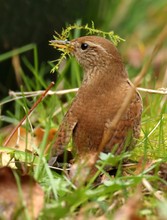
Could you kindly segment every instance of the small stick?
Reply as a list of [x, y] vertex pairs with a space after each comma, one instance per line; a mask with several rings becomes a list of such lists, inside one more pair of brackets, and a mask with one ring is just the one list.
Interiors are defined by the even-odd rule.
[[[150, 89], [146, 88], [138, 87], [136, 89], [139, 91], [145, 92], [153, 94], [158, 94], [167, 95], [167, 88]], [[76, 93], [78, 90], [78, 88], [72, 88], [74, 89], [69, 89], [54, 91], [48, 91], [47, 95], [62, 95], [72, 93]], [[42, 94], [45, 91], [41, 90], [38, 90], [40, 91], [30, 92], [24, 92], [24, 96], [27, 97], [37, 96]], [[22, 94], [23, 93], [19, 92], [10, 91], [9, 94], [10, 96], [14, 96], [19, 99], [20, 98], [22, 98]]]
[[[48, 91], [48, 93], [46, 94], [51, 95], [56, 95], [54, 94], [58, 95], [62, 95], [71, 93], [79, 91], [78, 90], [78, 88], [71, 88], [73, 89], [69, 89], [54, 91]], [[36, 95], [34, 96], [40, 95], [45, 91], [43, 90], [38, 90], [40, 91], [25, 92], [24, 93], [25, 96], [30, 97], [28, 96], [32, 96]], [[9, 95], [11, 96], [15, 96], [18, 97], [22, 95], [22, 93], [20, 92], [9, 91]]]
[[11, 139], [14, 134], [15, 134], [18, 129], [23, 123], [26, 119], [32, 112], [37, 106], [45, 97], [50, 89], [53, 87], [54, 83], [55, 82], [51, 82], [49, 86], [48, 87], [44, 92], [34, 104], [29, 111], [27, 115], [25, 115], [19, 123], [13, 130], [7, 139], [4, 144], [4, 146], [8, 146], [7, 145]]
[[138, 87], [137, 90], [143, 92], [154, 94], [156, 94], [167, 95], [167, 88], [160, 88], [156, 90], [152, 89], [149, 89]]
[[[155, 90], [151, 89], [141, 88], [142, 87], [137, 87], [137, 90], [140, 91], [149, 93], [154, 94], [156, 94], [167, 95], [167, 88], [160, 88]], [[72, 88], [74, 89], [69, 89], [54, 91], [48, 91], [47, 95], [61, 95], [66, 94], [73, 93], [78, 91], [78, 88]], [[17, 99], [22, 99], [23, 97], [21, 92], [19, 92], [9, 91], [9, 95], [15, 97], [13, 98], [12, 99], [1, 102], [0, 105], [1, 106], [12, 101], [19, 100]], [[32, 97], [40, 95], [45, 91], [42, 90], [38, 90], [40, 91], [24, 92], [24, 97]]]

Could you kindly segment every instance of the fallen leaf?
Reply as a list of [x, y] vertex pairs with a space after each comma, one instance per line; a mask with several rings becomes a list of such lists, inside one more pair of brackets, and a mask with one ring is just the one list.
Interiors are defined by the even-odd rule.
[[[45, 133], [45, 130], [39, 127], [34, 130], [35, 138], [35, 142], [38, 147], [42, 141], [43, 138]], [[49, 131], [49, 132], [47, 140], [47, 144], [45, 150], [45, 155], [48, 151], [50, 146], [50, 144], [54, 139], [56, 135], [57, 129], [53, 128], [52, 127]]]
[[118, 209], [114, 216], [113, 220], [142, 220], [146, 219], [144, 217], [140, 217], [138, 214], [138, 212], [141, 206], [141, 200], [142, 194], [141, 196], [141, 191], [139, 188], [134, 195], [135, 196], [133, 196], [127, 200], [127, 201], [122, 207]]
[[[35, 142], [35, 138], [23, 127], [19, 127], [17, 130], [17, 131], [12, 137], [8, 143], [6, 147], [15, 148], [16, 148], [23, 151], [27, 150], [32, 151], [33, 151], [33, 147], [31, 146], [35, 145], [36, 147]], [[5, 142], [7, 138], [4, 140], [4, 144]]]
[[[27, 215], [29, 215], [30, 219], [36, 219], [38, 216], [44, 204], [44, 193], [42, 189], [38, 183], [30, 176], [28, 175], [22, 176], [18, 176], [18, 175], [15, 170], [10, 169], [12, 168], [7, 167], [3, 167], [1, 168], [0, 169], [0, 202], [0, 219], [4, 218], [8, 220], [14, 219], [15, 216], [17, 216], [17, 219], [24, 219], [25, 214], [27, 208]], [[18, 177], [18, 181], [16, 181], [16, 176]], [[20, 184], [20, 188], [19, 190], [19, 186]]]
[[[27, 150], [32, 152], [34, 151], [34, 147], [38, 147], [42, 141], [43, 138], [45, 133], [45, 130], [39, 127], [33, 130], [35, 131], [32, 134], [29, 132], [23, 127], [19, 127], [17, 131], [12, 137], [6, 147], [15, 148], [16, 148], [23, 151]], [[51, 143], [51, 140], [52, 142], [55, 136], [57, 131], [55, 128], [51, 128], [48, 135], [47, 141], [47, 145]], [[14, 128], [12, 125], [9, 130], [8, 128], [8, 134], [5, 135], [9, 135], [9, 134]], [[7, 137], [6, 137], [3, 143], [5, 143]]]
[[[29, 132], [28, 134], [27, 130], [23, 127], [19, 127], [17, 131], [12, 137], [8, 143], [6, 147], [5, 145], [6, 148], [11, 148], [19, 150], [25, 152], [25, 151], [34, 152], [34, 151], [33, 147], [35, 146], [36, 148], [35, 139]], [[11, 154], [4, 151], [5, 152], [0, 152], [1, 156], [1, 160], [2, 166], [9, 166], [13, 168], [16, 168], [15, 164], [15, 160], [11, 158]], [[8, 133], [6, 138], [5, 139], [3, 143], [4, 144], [7, 139], [9, 134], [14, 128], [12, 125], [9, 130], [8, 128]]]
[[98, 169], [95, 166], [95, 165], [97, 154], [93, 152], [94, 153], [90, 152], [91, 153], [88, 153], [79, 157], [78, 158], [71, 166], [69, 176], [73, 183], [78, 187], [84, 185], [88, 180], [92, 178], [95, 173], [96, 173]]
[[[45, 133], [45, 130], [41, 128], [36, 128], [32, 134], [29, 132], [23, 127], [19, 127], [17, 131], [12, 137], [8, 143], [7, 146], [4, 147], [8, 148], [12, 148], [25, 152], [35, 153], [35, 151], [34, 149], [39, 147], [41, 143]], [[17, 168], [15, 166], [15, 161], [12, 159], [11, 161], [11, 155], [8, 153], [4, 151], [5, 152], [0, 152], [0, 153], [2, 156], [1, 158], [2, 166], [9, 166], [13, 168]], [[51, 128], [49, 132], [45, 149], [45, 155], [48, 151], [50, 146], [51, 140], [52, 142], [54, 138], [57, 130], [55, 128]], [[5, 129], [7, 130], [2, 129], [5, 131], [6, 136], [10, 135], [8, 134], [15, 128], [12, 126], [10, 126], [10, 128]], [[7, 140], [7, 137], [6, 137], [3, 143]]]

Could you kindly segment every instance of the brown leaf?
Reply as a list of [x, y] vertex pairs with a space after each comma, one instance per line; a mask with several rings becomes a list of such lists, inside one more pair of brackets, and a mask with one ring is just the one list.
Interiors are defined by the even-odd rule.
[[[9, 141], [6, 147], [14, 148], [24, 152], [27, 151], [31, 153], [36, 153], [34, 150], [34, 149], [39, 147], [41, 143], [45, 133], [45, 130], [39, 127], [35, 129], [34, 128], [34, 133], [31, 134], [31, 133], [27, 131], [24, 127], [19, 127]], [[13, 168], [16, 168], [14, 159], [11, 159], [11, 155], [7, 153], [3, 152], [0, 152], [2, 166], [9, 166]], [[50, 146], [51, 140], [52, 142], [54, 138], [57, 130], [55, 128], [51, 128], [49, 132], [47, 140], [45, 149], [44, 154], [47, 154], [48, 151]], [[8, 138], [9, 135], [15, 127], [14, 126], [10, 126], [10, 127], [3, 128], [3, 131], [1, 128], [2, 133], [5, 134], [6, 138], [4, 139], [3, 144], [5, 143]], [[19, 164], [22, 166], [26, 169], [27, 168], [25, 164]]]
[[[6, 219], [13, 219], [14, 216], [18, 215], [16, 219], [24, 219], [25, 210], [27, 207], [28, 214], [30, 217], [30, 219], [34, 219], [38, 217], [39, 213], [43, 207], [44, 203], [44, 193], [42, 189], [39, 184], [35, 182], [35, 181], [32, 177], [27, 175], [19, 177], [20, 188], [20, 192], [19, 189], [19, 184], [17, 184], [15, 175], [16, 176], [18, 176], [15, 171], [8, 167], [2, 167], [4, 168], [0, 168], [0, 206], [1, 213], [0, 214], [0, 218], [2, 217]], [[16, 175], [13, 174], [15, 173]]]
[[[36, 144], [35, 143], [35, 140], [33, 136], [23, 127], [19, 127], [19, 129], [17, 131], [12, 137], [7, 145], [7, 147], [14, 148], [16, 148], [22, 151], [26, 151], [24, 150], [26, 149], [30, 151], [33, 151], [32, 145]], [[4, 142], [4, 144], [6, 140], [5, 138]]]
[[139, 209], [141, 206], [141, 197], [142, 197], [140, 189], [135, 193], [135, 195], [128, 199], [126, 203], [119, 209], [117, 211], [115, 214], [114, 218], [112, 219], [117, 220], [144, 220], [144, 218], [139, 216], [138, 213]]
[[[36, 138], [35, 142], [36, 140], [36, 145], [39, 146], [42, 141], [43, 137], [45, 133], [45, 130], [39, 127], [37, 128], [36, 128], [34, 132]], [[55, 128], [51, 128], [49, 131], [49, 132], [47, 140], [47, 145], [45, 149], [45, 153], [47, 153], [48, 149], [49, 151], [50, 144], [53, 140], [55, 137], [57, 130]]]
[[[32, 152], [34, 151], [32, 146], [38, 147], [42, 141], [43, 138], [45, 133], [45, 130], [39, 127], [34, 130], [34, 134], [29, 133], [24, 127], [19, 127], [19, 128], [15, 134], [12, 137], [7, 145], [7, 147], [14, 148], [16, 148], [22, 151], [25, 151], [25, 149]], [[47, 141], [47, 145], [51, 143], [51, 142], [54, 138], [57, 130], [55, 128], [51, 128], [48, 135]], [[5, 135], [9, 135], [9, 134], [14, 128], [12, 125], [9, 130], [8, 128], [8, 134]], [[4, 141], [5, 144], [7, 137]], [[47, 146], [46, 147], [47, 149]]]
[[[15, 148], [19, 150], [24, 152], [27, 151], [32, 152], [34, 151], [33, 146], [37, 147], [35, 140], [35, 138], [28, 132], [27, 131], [24, 127], [19, 127], [17, 131], [12, 137], [8, 143], [6, 147]], [[11, 156], [7, 153], [3, 152], [1, 152], [2, 156], [0, 157], [2, 157], [1, 161], [3, 166], [9, 166], [10, 164], [10, 167], [15, 168], [15, 166], [14, 159], [11, 160]], [[6, 134], [7, 135], [6, 140], [5, 138], [3, 145], [8, 137], [8, 136], [12, 131], [14, 128], [14, 126], [9, 126], [11, 127], [7, 129]]]

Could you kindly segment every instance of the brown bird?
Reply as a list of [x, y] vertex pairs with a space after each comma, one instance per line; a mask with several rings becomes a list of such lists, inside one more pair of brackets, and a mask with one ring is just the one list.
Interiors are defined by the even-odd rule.
[[[78, 92], [64, 118], [57, 134], [57, 138], [52, 148], [51, 158], [48, 164], [53, 165], [58, 155], [62, 154], [71, 137], [72, 137], [74, 146], [77, 151], [78, 157], [81, 158], [88, 154], [93, 154], [97, 152], [102, 141], [104, 133], [108, 128], [108, 124], [113, 121], [114, 118], [120, 108], [128, 93], [133, 86], [129, 79], [120, 55], [114, 45], [108, 40], [104, 38], [95, 36], [85, 36], [69, 41], [60, 41], [56, 40], [51, 42], [55, 47], [66, 48], [77, 60], [83, 68], [84, 72], [84, 76], [82, 84], [78, 91]], [[142, 108], [142, 101], [139, 94], [136, 90], [128, 107], [125, 112], [121, 115], [120, 119], [110, 137], [108, 142], [101, 151], [106, 152], [110, 152], [114, 151], [115, 155], [122, 152], [126, 146], [129, 147], [133, 143], [132, 139], [138, 138], [140, 133], [140, 127]]]

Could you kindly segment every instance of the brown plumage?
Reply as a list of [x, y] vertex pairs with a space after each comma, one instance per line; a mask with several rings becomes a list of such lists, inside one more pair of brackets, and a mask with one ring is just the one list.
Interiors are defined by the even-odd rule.
[[[64, 148], [68, 143], [71, 137], [73, 138], [73, 142], [78, 154], [81, 158], [90, 153], [96, 153], [101, 142], [104, 133], [120, 108], [129, 91], [133, 85], [130, 82], [126, 71], [124, 65], [118, 52], [114, 45], [108, 40], [101, 37], [91, 36], [85, 36], [69, 41], [53, 41], [56, 47], [68, 48], [72, 55], [74, 55], [84, 70], [84, 78], [81, 86], [77, 94], [63, 120], [58, 132], [56, 141], [52, 148], [52, 155], [49, 164], [53, 165], [57, 156], [63, 152]], [[111, 135], [110, 140], [103, 150], [105, 152], [111, 152], [113, 149], [115, 153], [121, 153], [125, 147], [125, 143], [128, 136], [128, 148], [132, 143], [132, 139], [138, 138], [140, 133], [140, 125], [142, 109], [142, 103], [141, 98], [137, 91], [136, 91], [132, 99], [128, 108], [122, 116]]]

